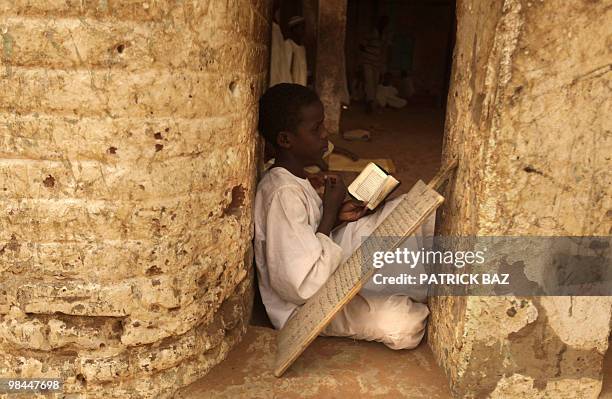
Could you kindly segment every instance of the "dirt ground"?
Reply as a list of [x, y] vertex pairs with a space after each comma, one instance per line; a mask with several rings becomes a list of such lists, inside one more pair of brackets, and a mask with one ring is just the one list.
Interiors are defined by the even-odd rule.
[[[362, 158], [392, 158], [397, 170], [393, 175], [402, 183], [397, 192], [407, 192], [418, 179], [428, 182], [435, 174], [440, 165], [444, 120], [444, 113], [442, 109], [429, 107], [411, 107], [398, 110], [386, 108], [367, 115], [363, 110], [363, 106], [358, 104], [343, 112], [341, 122], [341, 131], [356, 129], [365, 129], [371, 132], [371, 141], [367, 142], [346, 141], [338, 135], [334, 135], [330, 138], [334, 144], [352, 151]], [[347, 185], [351, 182], [346, 180]]]
[[174, 398], [181, 399], [205, 399], [300, 398], [379, 398], [450, 399], [451, 395], [443, 372], [436, 364], [428, 346], [424, 344], [413, 350], [394, 351], [381, 344], [342, 338], [318, 337], [282, 377], [276, 378], [272, 373], [276, 349], [276, 332], [269, 328], [251, 326], [242, 342], [232, 349], [227, 359], [212, 369], [206, 376], [180, 391]]
[[604, 358], [603, 367], [603, 384], [601, 393], [599, 397], [601, 399], [612, 399], [612, 351], [609, 349], [612, 348], [612, 336], [609, 342], [609, 348]]

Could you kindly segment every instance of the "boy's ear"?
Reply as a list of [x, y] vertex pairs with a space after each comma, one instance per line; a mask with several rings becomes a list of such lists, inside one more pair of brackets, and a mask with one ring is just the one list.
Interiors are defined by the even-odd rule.
[[277, 145], [281, 148], [291, 148], [291, 133], [284, 131], [282, 131], [278, 133], [277, 138]]

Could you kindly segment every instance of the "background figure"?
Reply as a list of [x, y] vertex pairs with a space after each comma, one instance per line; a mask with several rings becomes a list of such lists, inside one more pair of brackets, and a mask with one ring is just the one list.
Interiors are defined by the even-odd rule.
[[280, 83], [291, 83], [292, 81], [290, 66], [290, 59], [280, 25], [280, 3], [276, 1], [272, 27], [272, 32], [270, 48], [270, 75], [269, 88]]
[[365, 97], [365, 92], [363, 72], [363, 65], [359, 65], [351, 80], [350, 79], [351, 84], [350, 93], [350, 99], [356, 101], [362, 101]]
[[389, 36], [387, 32], [387, 28], [389, 21], [387, 16], [380, 17], [376, 26], [367, 37], [360, 47], [362, 60], [364, 80], [364, 84], [367, 106], [369, 112], [373, 108], [376, 95], [376, 89], [380, 79], [381, 75], [386, 68], [386, 57], [389, 40]]
[[288, 58], [289, 72], [291, 79], [290, 83], [299, 84], [305, 86], [307, 85], [308, 71], [307, 65], [306, 50], [303, 44], [305, 32], [305, 19], [301, 16], [292, 16], [288, 22], [288, 38], [285, 42], [286, 49], [285, 50]]
[[380, 107], [384, 107], [389, 106], [395, 108], [401, 108], [408, 104], [406, 100], [398, 96], [398, 89], [394, 87], [391, 83], [391, 73], [388, 72], [384, 74], [383, 82], [377, 86], [376, 95], [376, 99], [377, 103]]

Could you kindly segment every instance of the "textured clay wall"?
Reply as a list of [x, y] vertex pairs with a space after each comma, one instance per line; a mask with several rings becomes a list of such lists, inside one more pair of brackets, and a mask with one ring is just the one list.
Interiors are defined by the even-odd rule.
[[[610, 1], [567, 0], [562, 2], [509, 0], [494, 2], [483, 0], [460, 0], [457, 5], [458, 30], [448, 108], [444, 157], [459, 156], [459, 168], [441, 215], [440, 233], [452, 235], [523, 235], [546, 236], [569, 235], [607, 235], [612, 232], [611, 119], [612, 98], [610, 94], [611, 72], [612, 9]], [[539, 398], [546, 397], [596, 398], [601, 387], [601, 365], [608, 343], [611, 298], [605, 297], [482, 297], [460, 298], [441, 297], [432, 299], [432, 318], [429, 341], [439, 362], [445, 369], [457, 397]]]
[[192, 382], [220, 361], [244, 332], [251, 305], [251, 205], [255, 184], [256, 102], [266, 81], [269, 2], [248, 0], [174, 1], [48, 1], [0, 1], [0, 350], [0, 377], [59, 377], [65, 380], [65, 392], [87, 392], [90, 397], [168, 397], [181, 386]]

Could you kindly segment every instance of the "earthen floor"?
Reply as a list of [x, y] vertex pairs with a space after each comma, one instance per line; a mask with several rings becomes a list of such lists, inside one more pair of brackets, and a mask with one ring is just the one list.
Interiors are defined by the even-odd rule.
[[[397, 110], [387, 108], [371, 114], [365, 114], [362, 110], [362, 106], [356, 104], [342, 114], [341, 130], [365, 129], [371, 132], [371, 142], [346, 141], [336, 134], [330, 138], [335, 144], [350, 150], [362, 158], [391, 158], [395, 164], [397, 171], [393, 174], [402, 182], [397, 192], [407, 192], [418, 179], [427, 182], [433, 177], [440, 166], [443, 134], [444, 118], [443, 110], [439, 108], [414, 107]], [[350, 184], [350, 180], [345, 183]]]
[[209, 374], [180, 392], [176, 397], [184, 399], [198, 399], [213, 398], [217, 399], [294, 398], [395, 398], [434, 399], [451, 398], [443, 372], [438, 368], [426, 343], [413, 350], [393, 351], [378, 343], [358, 341], [341, 338], [319, 337], [281, 378], [274, 377], [272, 373], [276, 346], [276, 331], [267, 327], [251, 326], [242, 342], [233, 349], [225, 361], [211, 370]]
[[612, 340], [610, 340], [608, 348], [609, 348], [605, 356], [603, 364], [603, 385], [601, 393], [598, 399], [612, 399], [612, 351], [609, 349], [612, 348]]

